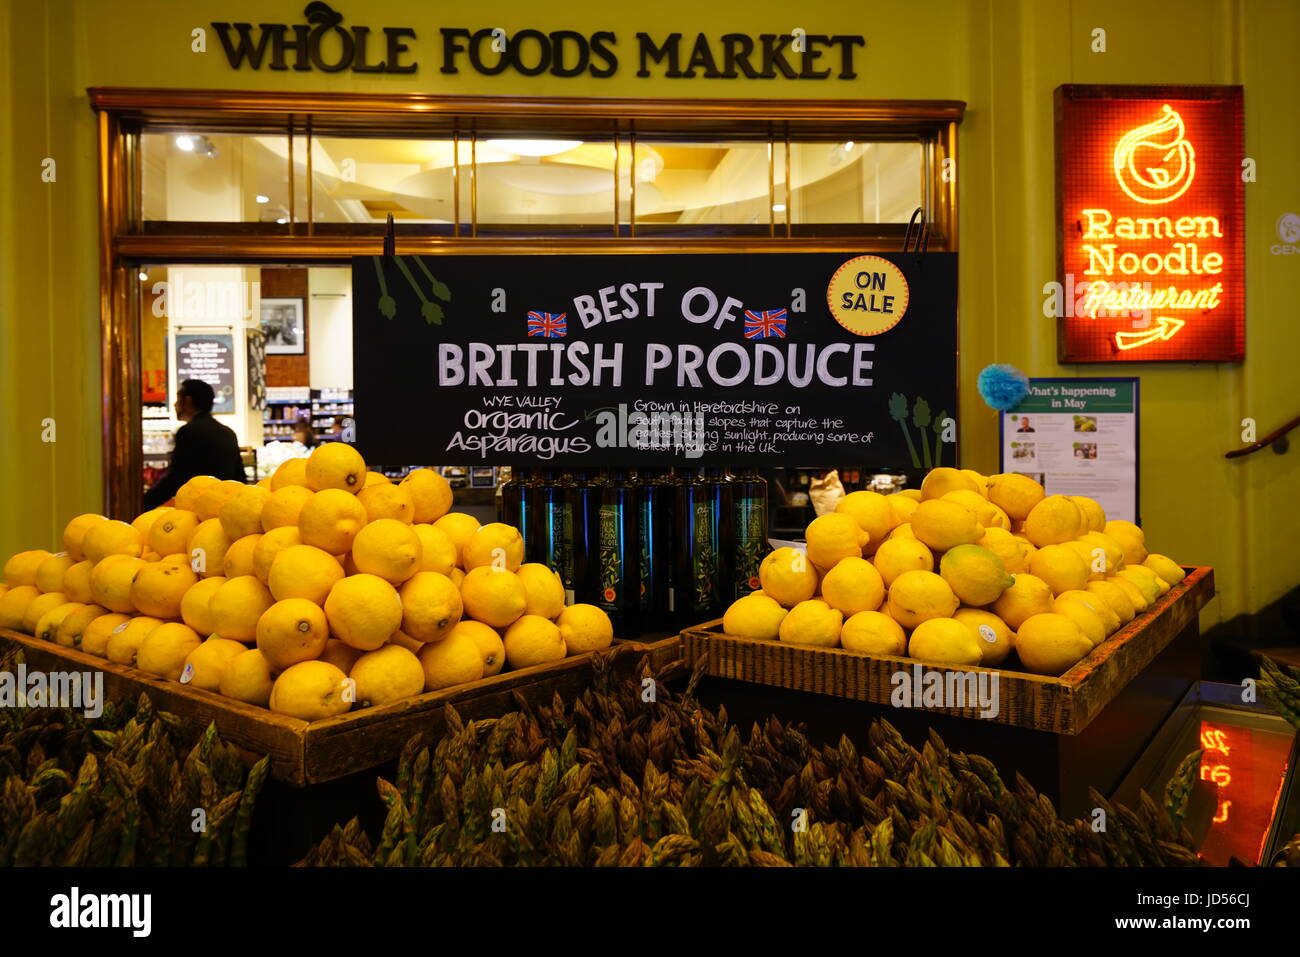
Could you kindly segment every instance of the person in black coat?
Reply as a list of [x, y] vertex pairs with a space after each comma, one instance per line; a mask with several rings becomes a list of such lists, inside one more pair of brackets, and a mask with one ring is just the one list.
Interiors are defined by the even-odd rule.
[[176, 417], [185, 423], [176, 431], [174, 449], [168, 470], [153, 488], [144, 493], [145, 509], [152, 509], [170, 500], [184, 483], [195, 476], [210, 475], [223, 480], [246, 481], [245, 471], [241, 460], [237, 438], [233, 430], [215, 420], [211, 412], [215, 398], [213, 388], [203, 380], [188, 379], [180, 384], [174, 406]]

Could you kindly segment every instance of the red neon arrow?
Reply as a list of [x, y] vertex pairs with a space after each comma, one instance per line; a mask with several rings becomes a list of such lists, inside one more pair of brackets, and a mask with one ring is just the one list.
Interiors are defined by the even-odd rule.
[[1154, 327], [1143, 332], [1131, 333], [1116, 332], [1115, 339], [1117, 347], [1122, 350], [1126, 350], [1136, 348], [1158, 340], [1169, 340], [1185, 325], [1185, 321], [1163, 316], [1158, 316]]

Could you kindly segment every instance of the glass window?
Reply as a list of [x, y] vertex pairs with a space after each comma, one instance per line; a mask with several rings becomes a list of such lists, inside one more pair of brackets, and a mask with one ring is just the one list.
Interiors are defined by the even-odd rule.
[[[906, 223], [916, 208], [922, 204], [923, 154], [920, 142], [841, 142], [790, 143], [790, 223], [798, 225], [839, 224]], [[778, 202], [786, 202], [779, 190]]]
[[554, 231], [562, 233], [578, 230], [612, 233], [615, 227], [614, 198], [614, 171], [618, 158], [613, 139], [560, 139], [551, 137], [495, 136], [479, 138], [475, 145], [476, 210], [479, 233], [492, 233]]
[[638, 138], [633, 166], [636, 185], [636, 222], [638, 233], [673, 232], [716, 232], [719, 226], [748, 227], [740, 232], [770, 232], [772, 173], [769, 163], [769, 145], [766, 140], [744, 141], [691, 141]]
[[194, 222], [275, 223], [279, 218], [287, 222], [289, 199], [287, 167], [288, 137], [284, 135], [249, 135], [195, 131], [191, 132], [146, 133], [141, 136], [141, 165], [142, 215], [145, 222]]

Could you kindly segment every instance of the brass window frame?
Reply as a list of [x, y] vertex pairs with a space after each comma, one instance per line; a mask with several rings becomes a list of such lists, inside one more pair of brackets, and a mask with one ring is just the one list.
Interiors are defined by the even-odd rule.
[[[454, 175], [456, 214], [453, 235], [401, 237], [404, 254], [530, 254], [817, 251], [871, 252], [900, 250], [904, 231], [902, 224], [876, 225], [852, 236], [802, 237], [791, 234], [789, 151], [791, 139], [832, 136], [843, 139], [918, 139], [923, 144], [923, 199], [929, 221], [930, 249], [957, 250], [957, 177], [948, 174], [957, 157], [956, 128], [966, 109], [961, 101], [895, 100], [539, 98], [93, 87], [86, 90], [97, 120], [100, 230], [100, 299], [103, 483], [105, 513], [127, 520], [141, 510], [143, 453], [138, 268], [153, 263], [265, 263], [335, 264], [375, 252], [381, 236], [316, 235], [312, 218], [311, 178], [308, 174], [307, 223], [296, 221], [293, 201], [285, 233], [218, 234], [214, 231], [160, 234], [143, 232], [139, 138], [141, 130], [282, 133], [307, 137], [318, 136], [447, 136], [459, 143], [464, 133], [606, 133], [614, 144], [630, 143], [634, 170], [637, 136], [655, 135], [767, 137], [772, 179], [778, 147], [784, 148], [786, 208], [783, 225], [770, 214], [768, 236], [661, 236], [637, 234], [634, 187], [628, 197], [630, 222], [621, 229], [618, 176], [611, 235], [556, 238], [478, 236], [473, 166], [469, 170], [471, 217], [468, 237], [461, 231], [459, 144]], [[477, 135], [469, 137], [472, 156]]]

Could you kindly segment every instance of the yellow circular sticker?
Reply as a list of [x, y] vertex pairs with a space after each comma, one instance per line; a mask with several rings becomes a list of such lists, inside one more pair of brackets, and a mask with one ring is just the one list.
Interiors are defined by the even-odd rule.
[[858, 336], [874, 336], [893, 328], [902, 318], [908, 307], [910, 292], [905, 276], [896, 265], [878, 256], [865, 255], [851, 259], [839, 267], [831, 278], [828, 288], [828, 306], [832, 315], [841, 326]]

